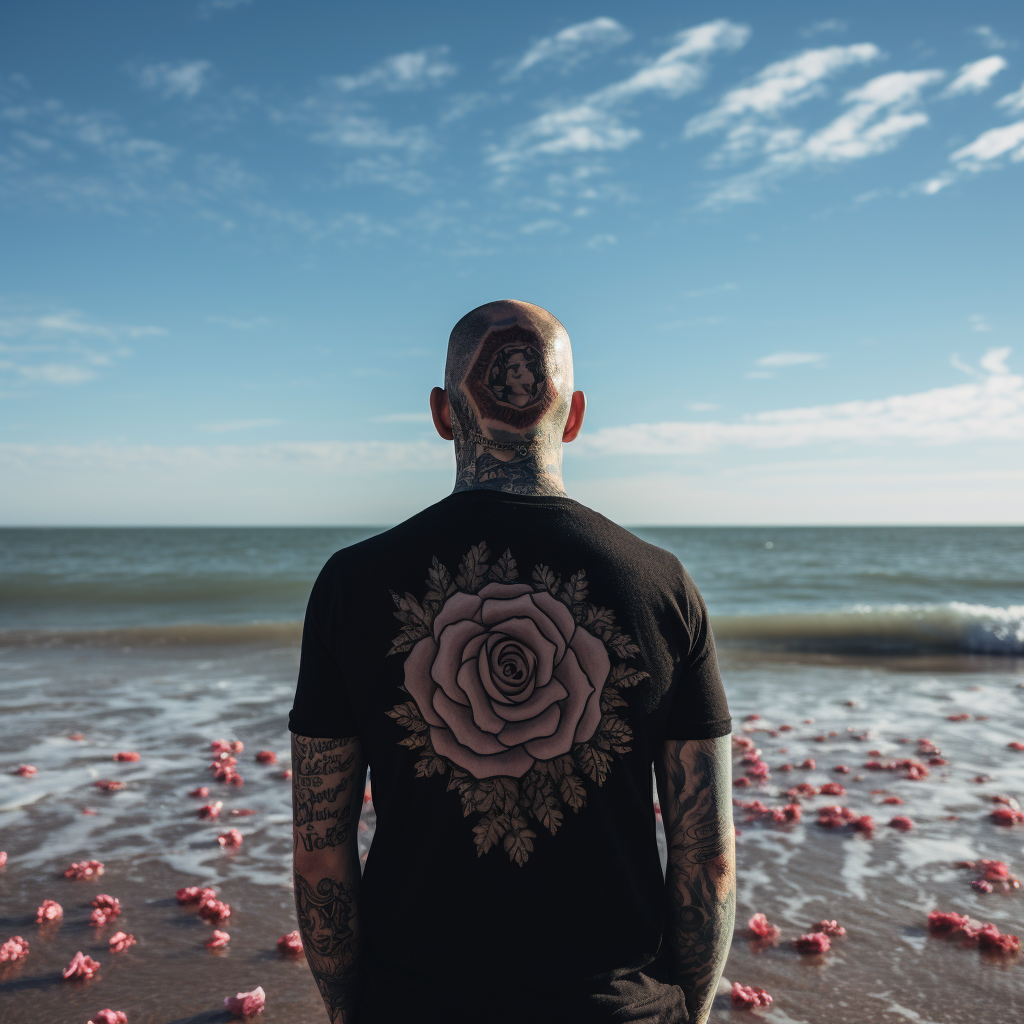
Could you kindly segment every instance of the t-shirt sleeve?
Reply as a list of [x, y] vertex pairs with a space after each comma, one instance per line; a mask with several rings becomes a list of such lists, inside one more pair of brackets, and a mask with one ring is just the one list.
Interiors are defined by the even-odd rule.
[[340, 617], [336, 603], [338, 593], [330, 563], [321, 573], [313, 588], [307, 607], [303, 629], [299, 673], [293, 705], [289, 717], [289, 728], [292, 733], [319, 738], [341, 738], [359, 735], [360, 730], [350, 699], [345, 677], [331, 639], [335, 634]]
[[717, 659], [713, 634], [706, 606], [695, 585], [685, 572], [682, 591], [677, 600], [682, 618], [682, 636], [689, 639], [678, 669], [664, 736], [665, 740], [710, 739], [728, 735], [731, 731], [731, 718]]

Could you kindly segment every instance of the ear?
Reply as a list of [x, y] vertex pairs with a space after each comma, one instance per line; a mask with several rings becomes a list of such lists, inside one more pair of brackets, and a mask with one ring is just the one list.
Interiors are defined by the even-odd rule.
[[569, 415], [562, 436], [562, 441], [567, 443], [573, 441], [579, 433], [583, 424], [586, 408], [586, 397], [582, 391], [575, 391], [571, 399]]
[[438, 434], [444, 439], [450, 441], [454, 440], [454, 435], [452, 427], [450, 407], [446, 392], [441, 387], [434, 387], [431, 392], [429, 402], [433, 422]]

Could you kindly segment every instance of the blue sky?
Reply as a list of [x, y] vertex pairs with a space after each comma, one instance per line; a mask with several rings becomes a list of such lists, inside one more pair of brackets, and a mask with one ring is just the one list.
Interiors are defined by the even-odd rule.
[[528, 299], [554, 311], [573, 337], [577, 382], [591, 400], [584, 434], [565, 451], [569, 492], [624, 523], [1020, 522], [1024, 505], [1024, 361], [1020, 242], [1024, 161], [1024, 16], [1014, 3], [274, 3], [267, 1], [8, 3], [0, 11], [0, 194], [4, 240], [0, 258], [0, 524], [390, 523], [445, 495], [453, 482], [451, 454], [426, 422], [426, 394], [441, 378], [447, 331], [468, 308], [501, 296]]

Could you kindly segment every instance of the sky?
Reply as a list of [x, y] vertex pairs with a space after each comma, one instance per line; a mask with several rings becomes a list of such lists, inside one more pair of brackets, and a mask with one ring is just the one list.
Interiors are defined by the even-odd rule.
[[1021, 302], [1024, 159], [1024, 7], [1011, 2], [541, 3], [168, 0], [149, 2], [5, 0], [0, 22], [0, 525], [390, 524], [449, 493], [455, 460], [429, 424], [427, 394], [442, 378], [447, 333], [467, 310], [498, 297], [529, 300], [553, 311], [573, 338], [576, 384], [589, 399], [585, 430], [565, 451], [565, 483], [571, 495], [624, 524], [1019, 523], [1024, 519], [1024, 313]]

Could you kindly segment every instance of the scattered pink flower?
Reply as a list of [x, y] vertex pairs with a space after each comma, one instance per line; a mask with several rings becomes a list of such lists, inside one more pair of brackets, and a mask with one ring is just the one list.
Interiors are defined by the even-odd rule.
[[993, 822], [999, 825], [1006, 826], [1011, 826], [1018, 823], [1024, 823], [1024, 812], [1014, 809], [1012, 806], [998, 806], [991, 812], [990, 816]]
[[909, 831], [915, 827], [913, 820], [906, 816], [899, 815], [892, 818], [888, 824], [890, 827], [895, 828], [901, 831]]
[[823, 953], [829, 950], [832, 942], [826, 932], [816, 931], [801, 936], [794, 940], [794, 945], [798, 952], [805, 954], [818, 954]]
[[29, 952], [29, 945], [27, 940], [20, 936], [16, 935], [10, 938], [0, 946], [0, 963], [9, 962], [14, 962], [27, 956]]
[[128, 1024], [127, 1014], [122, 1011], [116, 1011], [108, 1008], [100, 1010], [87, 1024]]
[[850, 822], [850, 826], [856, 831], [869, 834], [873, 832], [875, 827], [875, 822], [872, 816], [864, 814], [854, 819]]
[[756, 713], [752, 713], [744, 716], [744, 721], [756, 721], [761, 719], [760, 715]]
[[113, 760], [117, 762], [137, 762], [141, 760], [141, 756], [138, 752], [132, 751], [117, 752], [113, 756]]
[[890, 805], [901, 805], [905, 802], [897, 796], [887, 796], [882, 802], [883, 804]]
[[68, 966], [63, 972], [64, 979], [79, 978], [90, 979], [100, 968], [100, 963], [79, 951], [74, 956]]
[[215, 819], [220, 813], [223, 807], [223, 801], [217, 801], [217, 802], [200, 807], [196, 815], [202, 819]]
[[952, 722], [969, 720], [970, 715], [966, 713], [960, 713], [956, 714], [947, 716], [947, 720]]
[[208, 787], [202, 786], [190, 791], [188, 795], [195, 798], [207, 798], [209, 795], [209, 791]]
[[218, 836], [218, 842], [221, 846], [228, 847], [237, 847], [243, 844], [243, 836], [238, 830], [233, 828]]
[[816, 769], [816, 761], [812, 758], [808, 758], [798, 766], [801, 769], [808, 770], [812, 770]]
[[181, 904], [201, 903], [207, 900], [215, 898], [215, 889], [196, 886], [191, 886], [177, 890], [176, 897], [178, 902]]
[[749, 779], [744, 776], [742, 777], [738, 777], [733, 780], [733, 786], [739, 788], [747, 787], [751, 784]]
[[1008, 748], [1018, 751], [1024, 751], [1024, 742], [1016, 741], [1012, 741], [1007, 744]]
[[133, 934], [127, 934], [122, 931], [117, 931], [109, 940], [109, 947], [111, 952], [121, 952], [129, 948], [137, 942]]
[[292, 770], [289, 768], [284, 770], [280, 773], [280, 777], [285, 780], [290, 780], [292, 777]]
[[94, 815], [98, 812], [91, 808], [87, 807], [83, 808], [81, 813], [84, 815]]
[[6, 851], [0, 850], [0, 868], [3, 868], [6, 864], [8, 859], [8, 855]]
[[11, 773], [23, 777], [30, 777], [36, 775], [38, 770], [34, 765], [22, 764]]
[[94, 878], [100, 876], [104, 873], [104, 865], [97, 860], [87, 861], [73, 862], [63, 873], [65, 878], [85, 879]]
[[199, 911], [199, 915], [210, 922], [215, 923], [225, 920], [231, 915], [231, 909], [228, 903], [214, 899], [201, 902]]
[[211, 939], [205, 944], [207, 948], [213, 949], [217, 948], [221, 948], [227, 945], [230, 940], [229, 933], [219, 930], [215, 930]]
[[122, 1011], [116, 1011], [108, 1008], [100, 1010], [87, 1024], [128, 1024], [127, 1014]]
[[240, 817], [251, 816], [257, 813], [257, 811], [253, 809], [239, 808], [230, 810], [230, 815]]
[[46, 898], [41, 905], [37, 908], [37, 923], [55, 920], [63, 916], [63, 909], [60, 904], [55, 901]]
[[80, 732], [74, 732], [76, 733], [69, 734], [67, 738], [73, 741], [83, 741], [86, 737]]
[[1019, 938], [1015, 935], [1000, 933], [997, 927], [993, 924], [983, 924], [978, 937], [981, 948], [1008, 953], [1016, 953], [1020, 951], [1021, 946]]
[[777, 941], [781, 935], [781, 928], [773, 923], [770, 923], [764, 913], [756, 913], [748, 920], [748, 928], [756, 937], [769, 940], [773, 942]]
[[841, 764], [834, 767], [833, 771], [840, 774], [847, 774], [851, 771], [849, 767]]
[[231, 747], [231, 751], [234, 753], [241, 753], [244, 749], [244, 742], [237, 740], [232, 742]]
[[240, 992], [233, 996], [225, 997], [224, 1002], [225, 1008], [236, 1016], [241, 1017], [249, 1017], [263, 1010], [265, 1002], [265, 991], [258, 985], [254, 990], [247, 992]]
[[983, 879], [976, 879], [971, 882], [972, 887], [976, 890], [983, 893], [988, 894], [992, 893], [994, 889], [993, 885], [990, 881]]
[[265, 764], [273, 764], [277, 763], [277, 756], [276, 752], [268, 750], [262, 750], [257, 753], [255, 758], [258, 763]]
[[823, 920], [811, 926], [811, 933], [823, 933], [832, 937], [841, 937], [846, 935], [846, 929], [838, 923], [835, 919], [830, 920]]
[[732, 984], [731, 997], [733, 1006], [742, 1009], [769, 1007], [772, 1003], [772, 997], [763, 989], [756, 989], [750, 986], [745, 986], [738, 982]]
[[846, 795], [846, 789], [842, 784], [835, 782], [826, 782], [820, 788], [820, 793], [824, 795], [829, 795], [842, 797]]
[[230, 751], [231, 747], [230, 743], [222, 739], [215, 739], [210, 743], [210, 748], [213, 753], [217, 754]]
[[299, 931], [295, 930], [283, 936], [277, 940], [277, 947], [280, 952], [287, 954], [300, 954], [304, 951]]
[[94, 787], [107, 792], [114, 792], [124, 789], [126, 784], [122, 781], [118, 780], [104, 779], [100, 779], [93, 783]]

